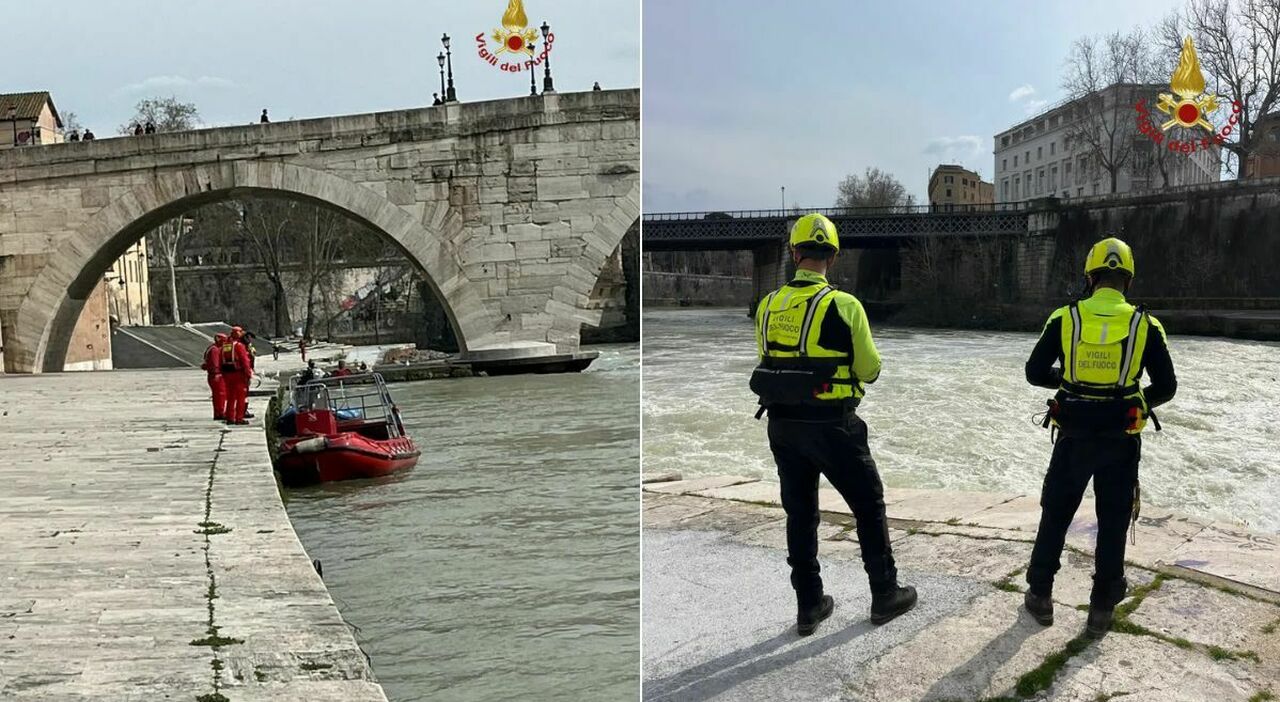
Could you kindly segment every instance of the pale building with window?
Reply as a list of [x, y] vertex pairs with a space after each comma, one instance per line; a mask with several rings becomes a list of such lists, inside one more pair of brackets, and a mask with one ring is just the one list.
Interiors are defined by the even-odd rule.
[[115, 324], [127, 326], [147, 326], [151, 324], [151, 314], [147, 241], [145, 237], [129, 248], [105, 274], [109, 301], [109, 313]]
[[943, 164], [934, 169], [929, 179], [928, 194], [929, 203], [933, 206], [991, 204], [994, 200], [994, 184], [982, 180], [978, 173], [953, 164]]
[[63, 124], [49, 93], [45, 90], [35, 92], [0, 94], [0, 144], [0, 149], [14, 148], [15, 144], [21, 146], [63, 143]]
[[1137, 130], [1136, 104], [1144, 97], [1154, 115], [1161, 115], [1154, 107], [1158, 92], [1169, 92], [1169, 86], [1157, 84], [1115, 84], [1084, 98], [1062, 102], [994, 136], [995, 197], [997, 202], [1020, 202], [1045, 197], [1068, 198], [1111, 194], [1110, 174], [1092, 156], [1087, 142], [1071, 143], [1073, 120], [1084, 118], [1083, 109], [1098, 109], [1115, 116], [1117, 138], [1128, 140], [1134, 153], [1117, 171], [1116, 193], [1147, 192], [1164, 188], [1161, 165], [1168, 174], [1170, 187], [1220, 181], [1221, 155], [1219, 146], [1185, 155], [1168, 151], [1167, 144], [1157, 145]]

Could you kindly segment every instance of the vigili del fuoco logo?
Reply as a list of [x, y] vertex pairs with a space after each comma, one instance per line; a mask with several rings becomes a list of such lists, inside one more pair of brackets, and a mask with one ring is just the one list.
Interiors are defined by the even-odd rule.
[[1172, 95], [1164, 93], [1158, 95], [1156, 109], [1170, 117], [1157, 126], [1152, 120], [1145, 98], [1136, 104], [1138, 130], [1157, 144], [1163, 144], [1167, 132], [1175, 126], [1191, 130], [1203, 129], [1210, 134], [1185, 140], [1170, 139], [1167, 145], [1168, 150], [1186, 154], [1224, 144], [1238, 122], [1242, 107], [1238, 101], [1232, 101], [1232, 114], [1224, 127], [1216, 132], [1209, 117], [1220, 108], [1219, 96], [1206, 92], [1206, 82], [1199, 63], [1192, 38], [1188, 35], [1184, 40], [1178, 65], [1171, 78]]
[[536, 47], [539, 36], [537, 28], [528, 26], [528, 18], [521, 0], [510, 0], [502, 18], [501, 27], [496, 29], [488, 36], [483, 32], [476, 35], [478, 54], [482, 60], [506, 72], [517, 73], [540, 66], [545, 61], [551, 50], [555, 39], [554, 33], [548, 33], [541, 47]]

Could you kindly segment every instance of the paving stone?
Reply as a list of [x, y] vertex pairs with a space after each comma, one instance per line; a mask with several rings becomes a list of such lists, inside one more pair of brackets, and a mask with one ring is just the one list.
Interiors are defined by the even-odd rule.
[[993, 591], [975, 599], [960, 611], [936, 622], [909, 640], [896, 646], [873, 662], [859, 681], [849, 688], [853, 698], [870, 702], [922, 702], [944, 700], [973, 700], [1010, 694], [1022, 674], [1038, 665], [1046, 656], [1059, 650], [1083, 628], [1084, 614], [1072, 611], [1057, 613], [1054, 627], [1042, 627], [1021, 608], [1021, 595]]
[[1215, 662], [1203, 653], [1181, 649], [1148, 636], [1135, 636], [1111, 633], [1073, 657], [1059, 673], [1045, 698], [1046, 702], [1096, 702], [1101, 699], [1116, 699], [1139, 702], [1245, 702], [1269, 685], [1236, 663]]
[[1261, 658], [1257, 665], [1264, 678], [1280, 681], [1280, 605], [1258, 601], [1194, 583], [1176, 579], [1167, 579], [1158, 590], [1148, 595], [1140, 606], [1130, 617], [1133, 622], [1157, 632], [1207, 646], [1215, 646], [1235, 652], [1254, 652]]

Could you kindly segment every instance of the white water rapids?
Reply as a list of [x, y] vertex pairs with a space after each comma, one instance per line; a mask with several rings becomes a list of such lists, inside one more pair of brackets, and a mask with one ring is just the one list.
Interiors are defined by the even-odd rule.
[[[870, 426], [870, 444], [886, 485], [1038, 494], [1051, 451], [1048, 432], [1031, 422], [1050, 392], [1026, 384], [1023, 368], [1037, 335], [1024, 333], [876, 328], [872, 329], [883, 360], [882, 376], [870, 386], [859, 412]], [[1262, 532], [1280, 531], [1280, 344], [1177, 335], [1171, 328], [1169, 342], [1179, 382], [1177, 397], [1157, 412], [1165, 431], [1156, 433], [1150, 423], [1145, 433], [1140, 474], [1145, 502], [1194, 516], [1245, 523]], [[720, 474], [738, 474], [777, 480], [762, 421], [752, 419], [757, 405], [746, 384], [756, 360], [751, 323], [743, 309], [645, 310], [643, 322], [643, 459], [645, 472], [677, 471], [686, 478]]]

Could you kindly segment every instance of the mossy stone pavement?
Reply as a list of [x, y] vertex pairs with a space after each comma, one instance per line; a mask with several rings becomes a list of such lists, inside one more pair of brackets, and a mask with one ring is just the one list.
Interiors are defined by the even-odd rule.
[[794, 600], [786, 572], [784, 523], [775, 484], [730, 475], [685, 481], [670, 477], [644, 485], [644, 699], [687, 702], [710, 700], [852, 700], [860, 702], [962, 702], [1144, 700], [1166, 702], [1258, 702], [1280, 696], [1280, 560], [1275, 537], [1150, 509], [1138, 528], [1138, 546], [1130, 546], [1129, 595], [1119, 608], [1116, 628], [1096, 642], [1082, 636], [1092, 568], [1091, 501], [1076, 516], [1055, 591], [1056, 624], [1043, 628], [1021, 610], [1024, 570], [1033, 540], [1038, 507], [1030, 496], [891, 489], [886, 497], [893, 543], [902, 581], [918, 586], [922, 600], [914, 611], [880, 628], [867, 620], [870, 600], [848, 509], [829, 487], [821, 492], [820, 556], [827, 589], [838, 601], [833, 616], [807, 639], [794, 634]]
[[[292, 529], [275, 484], [260, 424], [231, 428], [214, 422], [202, 371], [180, 370], [0, 377], [0, 604], [0, 700], [165, 700], [253, 702], [260, 700], [385, 702], [385, 695]], [[266, 402], [252, 401], [261, 417]]]

